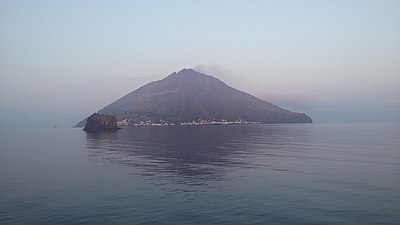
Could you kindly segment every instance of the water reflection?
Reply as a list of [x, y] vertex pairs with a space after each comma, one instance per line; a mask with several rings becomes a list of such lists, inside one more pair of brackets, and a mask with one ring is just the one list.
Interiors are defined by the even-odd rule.
[[105, 159], [114, 163], [130, 165], [143, 171], [142, 175], [147, 176], [161, 175], [178, 177], [190, 182], [202, 179], [224, 179], [224, 174], [233, 168], [241, 168], [255, 166], [268, 166], [267, 164], [257, 165], [256, 160], [261, 153], [273, 157], [282, 138], [291, 138], [288, 134], [291, 130], [284, 126], [259, 126], [247, 125], [245, 126], [220, 126], [156, 127], [137, 127], [124, 129], [111, 133], [87, 134], [87, 144], [92, 156]]

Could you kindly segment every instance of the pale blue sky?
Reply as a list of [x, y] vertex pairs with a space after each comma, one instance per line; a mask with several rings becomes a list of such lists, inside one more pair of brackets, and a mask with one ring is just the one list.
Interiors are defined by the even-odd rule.
[[159, 79], [182, 68], [195, 67], [219, 78], [234, 87], [291, 110], [307, 112], [316, 122], [347, 121], [400, 121], [400, 1], [224, 1], [36, 1], [2, 0], [0, 7], [0, 125], [53, 126], [69, 126], [116, 99], [148, 82]]

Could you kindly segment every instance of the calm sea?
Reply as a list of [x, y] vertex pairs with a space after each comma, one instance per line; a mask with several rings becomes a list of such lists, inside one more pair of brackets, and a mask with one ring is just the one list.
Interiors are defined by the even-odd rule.
[[0, 224], [203, 224], [380, 224], [385, 225], [400, 224], [400, 123], [361, 123], [357, 124], [305, 124], [172, 127], [142, 127], [123, 129], [118, 132], [92, 135], [75, 128], [51, 129], [2, 129], [0, 135]]

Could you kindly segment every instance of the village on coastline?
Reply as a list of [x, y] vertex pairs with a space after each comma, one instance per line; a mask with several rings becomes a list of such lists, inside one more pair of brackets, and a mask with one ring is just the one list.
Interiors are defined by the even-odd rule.
[[136, 122], [126, 119], [124, 120], [118, 121], [117, 123], [119, 127], [140, 126], [173, 126], [177, 125], [186, 126], [210, 125], [233, 125], [254, 124], [258, 124], [261, 122], [252, 122], [244, 120], [239, 120], [229, 121], [224, 119], [220, 120], [199, 120], [195, 121], [177, 122], [173, 122], [161, 120], [154, 121], [150, 119], [140, 121]]

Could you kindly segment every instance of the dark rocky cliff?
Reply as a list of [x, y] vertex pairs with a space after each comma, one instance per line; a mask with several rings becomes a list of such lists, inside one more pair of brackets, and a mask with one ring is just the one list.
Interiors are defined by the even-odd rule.
[[85, 126], [83, 130], [87, 132], [93, 132], [110, 131], [114, 131], [120, 129], [117, 124], [117, 121], [115, 117], [109, 115], [103, 114], [94, 113], [94, 114], [87, 118], [87, 121]]

